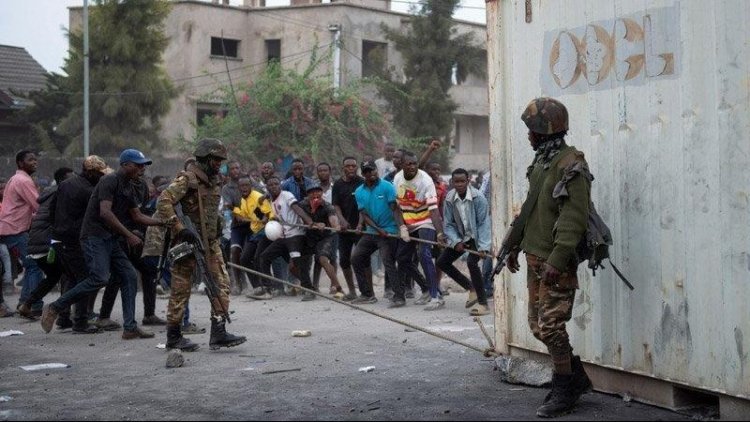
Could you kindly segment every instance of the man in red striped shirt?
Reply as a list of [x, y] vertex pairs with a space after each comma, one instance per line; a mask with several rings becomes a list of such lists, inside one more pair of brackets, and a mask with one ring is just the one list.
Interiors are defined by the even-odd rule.
[[[410, 276], [417, 281], [420, 277], [413, 275], [418, 271], [412, 259], [417, 247], [416, 242], [410, 242], [411, 237], [419, 238], [425, 240], [435, 241], [437, 233], [437, 240], [444, 243], [443, 224], [438, 208], [438, 198], [433, 179], [425, 171], [418, 169], [417, 157], [413, 154], [405, 153], [402, 159], [402, 170], [394, 178], [394, 183], [397, 193], [397, 202], [402, 214], [403, 221], [400, 227], [401, 241], [396, 255], [398, 259], [399, 279], [394, 290], [394, 303], [403, 301], [403, 294]], [[445, 303], [439, 290], [436, 269], [433, 259], [431, 246], [426, 244], [420, 244], [420, 261], [427, 280], [427, 286], [421, 286], [423, 295], [414, 303], [420, 305], [429, 304], [424, 310], [436, 310], [442, 308]]]

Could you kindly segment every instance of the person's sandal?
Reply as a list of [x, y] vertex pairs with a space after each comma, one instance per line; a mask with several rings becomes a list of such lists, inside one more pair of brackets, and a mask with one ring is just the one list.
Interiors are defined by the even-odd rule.
[[476, 304], [470, 311], [470, 315], [473, 316], [482, 316], [490, 314], [490, 312], [487, 306], [485, 305], [480, 304]]

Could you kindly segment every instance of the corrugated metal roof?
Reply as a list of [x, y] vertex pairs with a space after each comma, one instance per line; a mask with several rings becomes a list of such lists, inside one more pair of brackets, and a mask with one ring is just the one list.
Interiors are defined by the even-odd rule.
[[45, 86], [45, 76], [48, 72], [22, 47], [17, 47], [5, 45], [0, 45], [0, 89], [8, 93], [12, 91], [19, 94], [25, 94], [31, 91], [43, 89]]

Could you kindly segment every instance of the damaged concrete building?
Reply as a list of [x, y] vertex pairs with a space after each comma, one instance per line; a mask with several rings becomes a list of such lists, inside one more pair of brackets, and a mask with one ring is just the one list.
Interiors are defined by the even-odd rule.
[[[251, 81], [264, 70], [270, 61], [277, 60], [286, 68], [304, 68], [309, 62], [316, 44], [320, 50], [341, 46], [329, 67], [320, 71], [334, 75], [331, 82], [344, 84], [373, 73], [372, 51], [378, 51], [390, 66], [398, 70], [403, 60], [381, 30], [381, 23], [393, 28], [406, 28], [410, 15], [390, 10], [392, 2], [385, 0], [349, 0], [324, 3], [319, 0], [292, 0], [289, 6], [267, 7], [265, 0], [244, 0], [243, 6], [231, 6], [225, 0], [212, 2], [189, 0], [176, 0], [165, 24], [166, 34], [171, 40], [164, 54], [164, 64], [168, 74], [182, 90], [173, 101], [169, 114], [162, 121], [162, 136], [171, 141], [184, 137], [191, 139], [204, 116], [222, 112], [221, 101], [210, 97], [220, 86], [228, 85], [230, 76], [234, 83]], [[452, 138], [453, 166], [482, 170], [488, 168], [489, 138], [487, 81], [485, 77], [470, 76], [466, 81], [454, 85], [449, 93], [459, 106], [454, 119], [454, 134]], [[457, 20], [457, 33], [473, 33], [475, 42], [486, 44], [485, 25]], [[82, 8], [70, 8], [70, 28], [81, 28]], [[374, 89], [364, 94], [377, 101]], [[334, 42], [337, 36], [341, 44]]]

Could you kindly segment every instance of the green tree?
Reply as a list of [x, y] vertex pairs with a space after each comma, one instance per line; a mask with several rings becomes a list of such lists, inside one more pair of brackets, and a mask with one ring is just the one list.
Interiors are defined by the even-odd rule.
[[320, 71], [321, 66], [329, 64], [329, 55], [319, 58], [314, 54], [310, 64], [302, 73], [292, 69], [284, 69], [277, 63], [272, 62], [264, 72], [251, 83], [241, 83], [233, 87], [223, 86], [217, 94], [224, 99], [222, 107], [227, 112], [205, 117], [198, 125], [196, 140], [205, 137], [218, 137], [225, 142], [232, 156], [255, 165], [267, 160], [274, 160], [289, 154], [313, 162], [326, 161], [335, 165], [346, 156], [351, 155], [360, 159], [365, 152], [375, 151], [377, 145], [389, 131], [387, 119], [375, 106], [361, 96], [359, 86], [355, 84], [342, 87], [336, 91], [330, 86], [331, 75]]
[[[481, 46], [475, 43], [471, 33], [458, 34], [452, 15], [461, 0], [423, 0], [420, 11], [414, 10], [405, 33], [381, 24], [381, 28], [403, 58], [405, 64], [399, 73], [393, 68], [383, 69], [375, 80], [379, 96], [386, 101], [389, 113], [393, 115], [395, 129], [410, 141], [401, 142], [407, 146], [417, 141], [435, 137], [448, 140], [453, 126], [453, 114], [458, 107], [447, 92], [452, 86], [454, 68], [459, 82], [465, 81], [469, 74], [484, 75], [486, 71], [482, 58], [485, 53]], [[374, 50], [370, 60], [376, 63], [381, 59], [379, 50]]]
[[70, 143], [70, 138], [61, 134], [57, 127], [60, 122], [68, 113], [70, 109], [70, 96], [67, 84], [67, 77], [53, 72], [46, 75], [46, 86], [42, 90], [30, 92], [28, 96], [33, 105], [21, 111], [17, 117], [17, 121], [30, 127], [30, 137], [24, 146], [49, 154], [56, 155], [63, 153]]
[[[162, 54], [168, 44], [163, 23], [169, 12], [170, 6], [167, 0], [96, 0], [96, 5], [90, 9], [89, 24], [90, 56], [90, 130], [91, 152], [103, 155], [116, 154], [124, 148], [129, 147], [151, 150], [160, 146], [158, 135], [160, 117], [168, 112], [171, 99], [176, 96], [176, 90], [162, 66]], [[67, 87], [74, 87], [75, 94], [70, 97], [70, 110], [58, 125], [58, 131], [72, 140], [66, 153], [79, 153], [82, 149], [83, 127], [83, 36], [81, 30], [69, 31], [70, 46], [69, 57], [65, 60], [64, 70], [68, 76]]]

